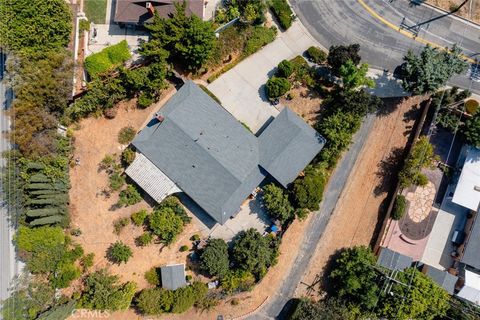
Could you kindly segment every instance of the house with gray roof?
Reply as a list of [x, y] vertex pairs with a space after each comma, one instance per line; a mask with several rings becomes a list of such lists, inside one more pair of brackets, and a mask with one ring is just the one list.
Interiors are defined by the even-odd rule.
[[285, 107], [258, 137], [253, 134], [199, 87], [191, 81], [187, 81], [179, 90], [161, 109], [158, 114], [137, 136], [132, 143], [139, 155], [125, 172], [146, 192], [159, 202], [168, 195], [182, 190], [213, 218], [222, 225], [240, 210], [240, 206], [256, 187], [267, 177], [273, 178], [285, 187], [292, 182], [325, 145], [325, 139], [293, 112]]
[[[176, 12], [175, 3], [183, 3], [183, 0], [116, 0], [115, 5], [114, 22], [119, 24], [128, 25], [141, 26], [153, 20], [154, 12], [158, 13], [159, 16], [163, 18], [169, 18], [172, 14]], [[185, 0], [186, 6], [185, 11], [187, 16], [196, 15], [203, 20], [204, 6], [204, 0]]]
[[185, 268], [184, 264], [171, 264], [173, 265], [168, 265], [160, 267], [161, 277], [161, 284], [163, 288], [170, 290], [175, 290], [182, 287], [186, 286]]

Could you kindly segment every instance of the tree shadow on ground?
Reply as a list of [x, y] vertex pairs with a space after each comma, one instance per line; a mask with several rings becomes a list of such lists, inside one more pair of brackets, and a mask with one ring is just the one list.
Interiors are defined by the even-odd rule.
[[381, 100], [383, 104], [382, 105], [377, 111], [376, 114], [377, 117], [386, 117], [395, 111], [398, 107], [403, 101], [404, 97], [395, 97], [393, 98], [382, 98]]
[[380, 180], [378, 184], [374, 189], [375, 196], [379, 196], [383, 193], [387, 192], [391, 189], [393, 185], [396, 180], [395, 178], [397, 173], [398, 172], [404, 156], [404, 148], [398, 147], [393, 149], [387, 157], [381, 160], [378, 166], [377, 172], [375, 173]]

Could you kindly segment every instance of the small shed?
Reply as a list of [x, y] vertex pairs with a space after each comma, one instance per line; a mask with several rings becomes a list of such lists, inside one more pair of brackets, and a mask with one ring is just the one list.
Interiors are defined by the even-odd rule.
[[175, 264], [173, 265], [167, 265], [161, 267], [161, 279], [162, 287], [169, 290], [175, 290], [182, 287], [186, 286], [185, 268], [184, 264]]

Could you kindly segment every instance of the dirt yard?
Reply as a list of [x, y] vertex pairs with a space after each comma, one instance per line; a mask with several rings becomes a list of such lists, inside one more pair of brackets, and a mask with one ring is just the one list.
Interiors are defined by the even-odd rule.
[[391, 186], [392, 174], [395, 170], [398, 156], [406, 143], [415, 118], [416, 112], [412, 111], [414, 106], [421, 100], [417, 98], [411, 98], [399, 104], [395, 109], [395, 100], [389, 100], [387, 105], [392, 111], [388, 115], [379, 117], [375, 121], [374, 126], [355, 164], [350, 177], [314, 255], [311, 261], [310, 267], [306, 273], [301, 284], [297, 287], [296, 296], [310, 295], [315, 296], [321, 285], [320, 281], [329, 261], [336, 251], [343, 248], [358, 245], [369, 245], [374, 239], [377, 227], [382, 221], [387, 194]]
[[[103, 118], [89, 118], [81, 121], [79, 129], [75, 131], [74, 157], [80, 159], [80, 164], [72, 169], [70, 175], [72, 188], [70, 192], [72, 228], [80, 228], [82, 234], [74, 239], [82, 245], [86, 253], [94, 252], [95, 256], [94, 268], [107, 268], [113, 273], [119, 275], [122, 281], [135, 281], [140, 289], [147, 286], [143, 274], [152, 267], [168, 263], [185, 262], [188, 252], [180, 253], [179, 248], [183, 244], [191, 246], [190, 237], [197, 232], [198, 224], [190, 223], [175, 243], [169, 248], [161, 249], [161, 245], [155, 243], [144, 248], [135, 246], [134, 239], [143, 233], [142, 227], [137, 227], [131, 224], [124, 228], [118, 236], [113, 231], [113, 223], [117, 218], [129, 217], [132, 213], [144, 208], [151, 210], [151, 206], [144, 201], [136, 205], [114, 210], [110, 208], [118, 201], [118, 192], [107, 198], [100, 192], [108, 186], [108, 178], [106, 172], [98, 172], [98, 165], [106, 154], [121, 153], [122, 147], [117, 140], [117, 135], [120, 129], [128, 125], [140, 129], [143, 125], [166, 99], [173, 93], [175, 89], [171, 88], [165, 91], [163, 99], [157, 105], [143, 110], [133, 107], [134, 101], [119, 104], [118, 116], [111, 120]], [[133, 256], [126, 264], [112, 265], [105, 257], [106, 251], [110, 244], [120, 239], [132, 248]]]
[[[480, 23], [480, 2], [478, 1], [470, 0], [465, 6], [461, 8], [459, 12], [456, 12], [455, 14], [473, 21], [479, 23]], [[433, 5], [443, 9], [447, 11], [451, 11], [457, 6], [461, 4], [465, 0], [427, 0], [427, 2]]]
[[288, 93], [293, 96], [293, 100], [287, 100], [284, 96], [280, 100], [280, 105], [288, 107], [299, 115], [307, 122], [312, 125], [317, 117], [321, 106], [322, 100], [318, 93], [314, 90], [311, 90], [303, 86], [296, 88], [292, 88]]

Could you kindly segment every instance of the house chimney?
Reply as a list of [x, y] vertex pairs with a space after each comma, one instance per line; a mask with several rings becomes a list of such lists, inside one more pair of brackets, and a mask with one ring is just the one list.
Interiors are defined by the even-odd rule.
[[146, 2], [146, 9], [151, 13], [149, 14], [154, 15], [155, 8], [153, 6], [151, 2]]
[[156, 112], [155, 117], [159, 122], [163, 122], [164, 121], [164, 117], [161, 113], [157, 113]]

